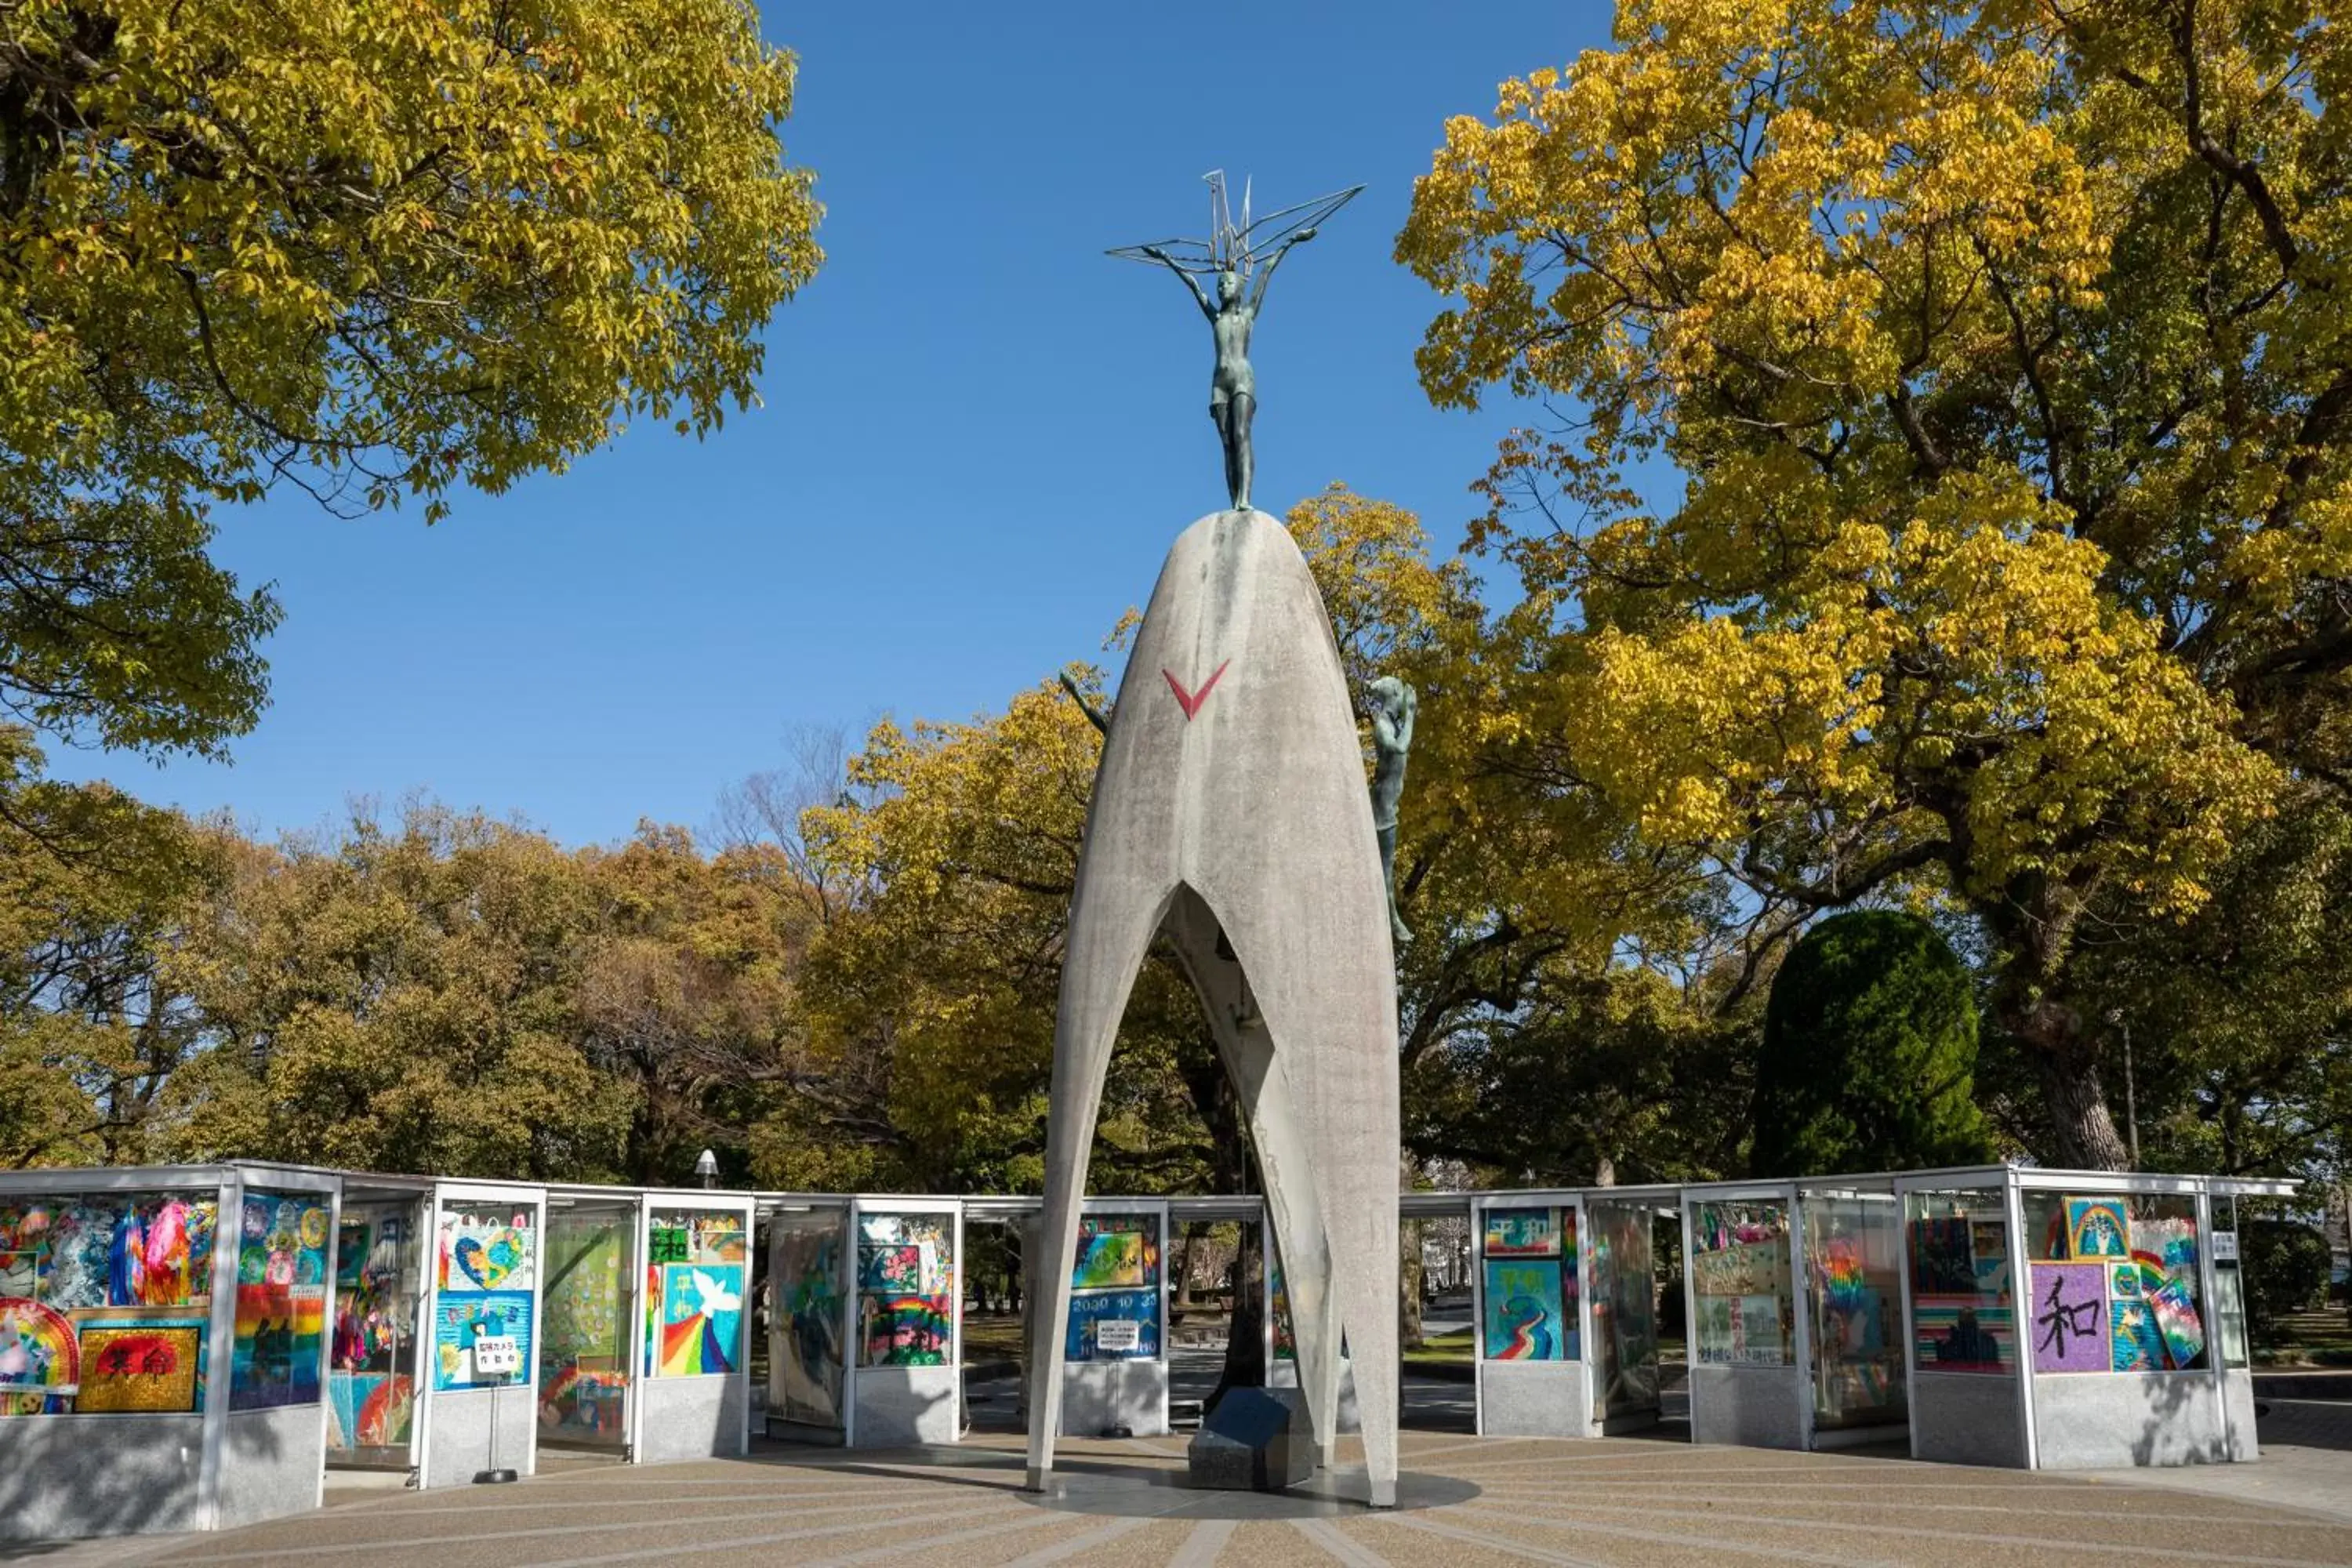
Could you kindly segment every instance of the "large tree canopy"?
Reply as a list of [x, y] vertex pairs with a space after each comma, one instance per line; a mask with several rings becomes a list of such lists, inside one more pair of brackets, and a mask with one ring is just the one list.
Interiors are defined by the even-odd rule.
[[347, 510], [422, 497], [432, 519], [458, 482], [492, 491], [595, 448], [632, 415], [703, 430], [751, 395], [762, 361], [757, 329], [817, 266], [811, 175], [786, 166], [775, 126], [791, 107], [793, 60], [765, 44], [741, 0], [439, 0], [401, 6], [323, 0], [24, 0], [0, 7], [0, 705], [47, 730], [119, 746], [206, 749], [252, 725], [266, 689], [256, 645], [276, 611], [205, 559], [210, 503], [254, 500], [286, 479]]
[[1419, 364], [1433, 399], [1469, 405], [1491, 384], [1558, 402], [1559, 422], [1511, 437], [1488, 480], [1498, 539], [1554, 623], [1527, 704], [1535, 733], [1565, 736], [1574, 778], [1660, 843], [1706, 849], [1766, 899], [1825, 909], [1921, 876], [1969, 902], [1995, 947], [1997, 1016], [2040, 1064], [2063, 1161], [2109, 1166], [2123, 1159], [2097, 1074], [2100, 1033], [2073, 994], [2078, 922], [2095, 900], [2156, 917], [2194, 910], [2232, 836], [2271, 810], [2286, 773], [2347, 777], [2346, 668], [2352, 660], [2352, 347], [2340, 293], [2352, 253], [2352, 146], [2336, 106], [2352, 63], [2333, 19], [2313, 4], [2125, 0], [1626, 0], [1615, 47], [1506, 85], [1494, 121], [1454, 120], [1399, 241], [1399, 258], [1458, 302], [1432, 323]]

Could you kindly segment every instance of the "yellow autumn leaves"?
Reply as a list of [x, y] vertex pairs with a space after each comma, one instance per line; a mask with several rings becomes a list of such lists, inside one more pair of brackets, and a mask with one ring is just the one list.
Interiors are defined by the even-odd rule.
[[[1528, 735], [1565, 735], [1578, 774], [1657, 843], [1709, 847], [1737, 863], [1744, 843], [1773, 842], [1773, 876], [1846, 897], [1889, 873], [1941, 865], [1953, 892], [1998, 900], [2021, 887], [2123, 885], [2148, 910], [2185, 911], [2236, 829], [2268, 809], [2284, 771], [2245, 736], [2241, 653], [2186, 657], [2209, 617], [2256, 643], [2309, 634], [2315, 584], [2352, 574], [2341, 479], [2292, 445], [2341, 356], [2295, 276], [2282, 280], [2262, 216], [2200, 155], [2168, 35], [2110, 5], [1627, 0], [1614, 47], [1502, 86], [1493, 119], [1455, 118], [1421, 182], [1396, 254], [1451, 301], [1430, 325], [1418, 364], [1433, 401], [1472, 405], [1486, 385], [1556, 401], [1559, 426], [1515, 435], [1490, 478], [1486, 531], [1559, 620], [1541, 679], [1520, 687]], [[2208, 5], [2196, 38], [2204, 109], [2293, 200], [2333, 132], [2291, 85], [2333, 42], [2315, 12], [2292, 63], [2247, 6]]]

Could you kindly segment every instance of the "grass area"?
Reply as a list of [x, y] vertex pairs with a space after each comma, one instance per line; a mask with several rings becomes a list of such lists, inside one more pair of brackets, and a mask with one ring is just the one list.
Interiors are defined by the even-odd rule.
[[1018, 1315], [1000, 1315], [982, 1316], [967, 1314], [963, 1321], [963, 1359], [968, 1362], [982, 1362], [1020, 1358], [1024, 1325]]
[[2352, 1321], [2341, 1306], [2323, 1310], [2287, 1314], [2280, 1319], [2265, 1340], [2256, 1346], [2256, 1362], [2266, 1366], [2352, 1367]]

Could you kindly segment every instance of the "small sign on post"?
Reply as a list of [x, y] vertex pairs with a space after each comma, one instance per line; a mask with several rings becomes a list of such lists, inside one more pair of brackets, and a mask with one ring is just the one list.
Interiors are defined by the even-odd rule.
[[509, 1378], [520, 1371], [520, 1354], [517, 1339], [511, 1335], [478, 1337], [473, 1343], [474, 1372], [477, 1378]]
[[2239, 1262], [2238, 1235], [2233, 1231], [2217, 1231], [2211, 1234], [2212, 1254], [2214, 1261], [2234, 1263]]
[[1139, 1346], [1141, 1324], [1139, 1321], [1129, 1319], [1101, 1319], [1095, 1323], [1095, 1343], [1097, 1352], [1106, 1353], [1123, 1353], [1135, 1352]]

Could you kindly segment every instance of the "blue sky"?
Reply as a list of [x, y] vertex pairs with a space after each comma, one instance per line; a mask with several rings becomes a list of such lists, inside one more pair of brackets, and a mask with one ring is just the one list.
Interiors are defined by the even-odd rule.
[[247, 582], [274, 581], [287, 616], [269, 644], [274, 703], [226, 764], [51, 751], [62, 776], [106, 776], [149, 799], [205, 812], [225, 806], [261, 833], [330, 824], [354, 795], [393, 802], [414, 791], [532, 823], [575, 845], [625, 837], [642, 816], [704, 826], [725, 786], [782, 762], [791, 728], [979, 713], [1098, 646], [1123, 610], [1142, 601], [1173, 535], [1223, 500], [1216, 437], [1206, 416], [1209, 335], [1174, 279], [1103, 256], [1105, 247], [1203, 229], [1205, 170], [1254, 177], [1259, 211], [1363, 181], [1370, 188], [1275, 280], [1258, 338], [1257, 503], [1276, 511], [1334, 479], [1415, 509], [1443, 539], [1455, 539], [1507, 414], [1435, 412], [1415, 384], [1411, 354], [1440, 300], [1389, 258], [1411, 194], [1451, 114], [1492, 112], [1496, 83], [1606, 42], [1603, 4], [1351, 4], [1184, 7], [1036, 4], [768, 6], [769, 36], [801, 55], [800, 99], [783, 134], [793, 160], [818, 172], [824, 268], [769, 328], [764, 403], [700, 444], [649, 424], [571, 470], [495, 497], [457, 496], [452, 517], [428, 530], [415, 509], [343, 522], [294, 492], [223, 517], [218, 556]]

